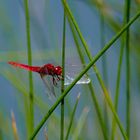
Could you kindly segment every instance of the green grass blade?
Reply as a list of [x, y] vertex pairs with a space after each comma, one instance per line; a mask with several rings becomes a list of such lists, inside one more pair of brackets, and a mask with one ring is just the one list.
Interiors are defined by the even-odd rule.
[[[127, 97], [126, 102], [126, 129], [128, 137], [129, 139], [130, 135], [130, 46], [129, 41], [130, 43], [130, 38], [129, 27], [126, 31], [126, 99]], [[128, 23], [130, 18], [130, 0], [125, 0], [126, 6], [126, 23]]]
[[[100, 39], [101, 45], [101, 49], [104, 45], [105, 47], [105, 23], [103, 15], [100, 13], [100, 32], [101, 36]], [[105, 53], [102, 58], [102, 71], [103, 79], [107, 87], [108, 87], [108, 79], [107, 70], [108, 72], [107, 67], [107, 62], [106, 58], [107, 60], [106, 55]], [[105, 101], [104, 99], [104, 114], [105, 126], [108, 134], [109, 130], [109, 122], [108, 118], [107, 105]]]
[[[88, 84], [88, 85], [91, 95], [92, 99], [94, 104], [93, 104], [96, 110], [99, 121], [103, 134], [105, 140], [109, 140], [108, 139], [105, 126], [102, 115], [101, 110], [99, 106], [98, 100], [96, 98], [94, 90], [94, 87], [91, 82]], [[69, 20], [70, 27], [73, 35], [77, 50], [79, 54], [80, 58], [82, 64], [85, 64], [84, 56], [82, 54], [82, 50], [81, 52], [80, 46], [78, 40], [78, 36], [77, 38], [76, 33], [73, 27], [71, 22]], [[88, 77], [88, 74], [87, 75]]]
[[[115, 101], [114, 102], [116, 103], [114, 103], [116, 111], [117, 113], [118, 106], [118, 102], [120, 91], [119, 93], [120, 87], [120, 82], [121, 74], [122, 62], [123, 58], [124, 46], [125, 46], [124, 43], [123, 37], [122, 35], [121, 44], [120, 53], [118, 63], [117, 75], [116, 84], [115, 97]], [[115, 133], [116, 127], [116, 123], [114, 117], [112, 123], [111, 136], [111, 140], [114, 140]]]
[[[67, 13], [67, 15], [69, 19], [69, 22], [71, 20], [79, 36], [79, 38], [80, 38], [85, 50], [90, 61], [92, 60], [92, 56], [90, 52], [89, 48], [80, 30], [77, 23], [76, 22], [72, 14], [72, 13], [69, 8], [67, 4], [67, 3], [62, 1], [64, 5], [64, 7]], [[104, 83], [101, 76], [99, 71], [95, 64], [94, 63], [93, 69], [95, 72], [98, 80], [104, 93], [104, 94], [108, 94], [108, 92]]]
[[[26, 26], [26, 31], [27, 41], [27, 45], [28, 61], [28, 65], [32, 65], [32, 55], [31, 46], [30, 31], [30, 18], [29, 11], [28, 0], [26, 0], [24, 1], [25, 5], [25, 10]], [[32, 72], [29, 71], [29, 94], [30, 110], [29, 121], [30, 119], [29, 123], [30, 121], [30, 132], [28, 133], [32, 133], [34, 128], [34, 107], [33, 102], [34, 98], [33, 93], [33, 83]]]
[[89, 111], [88, 107], [85, 107], [83, 110], [83, 111], [79, 119], [77, 126], [74, 131], [74, 132], [72, 136], [72, 140], [78, 140], [79, 138], [78, 137], [81, 131], [87, 117]]
[[[118, 65], [117, 76], [116, 84], [115, 99], [115, 108], [117, 112], [118, 105], [119, 91], [120, 87], [120, 83], [121, 71], [122, 63], [124, 48], [125, 45], [124, 40], [124, 36], [122, 36], [121, 43], [120, 53]], [[130, 8], [129, 10], [130, 7], [129, 2], [126, 1], [125, 3], [124, 14], [124, 24], [126, 24], [129, 20], [129, 14], [130, 10], [129, 12]], [[113, 118], [112, 127], [111, 140], [114, 140], [115, 132], [116, 128], [115, 121]], [[129, 47], [129, 40], [128, 38], [127, 40], [127, 35], [125, 34], [126, 35], [126, 39], [125, 39], [126, 41], [126, 45], [128, 49]], [[126, 72], [128, 75], [128, 81], [125, 83], [128, 83], [127, 87], [129, 84], [129, 74]], [[126, 88], [128, 88], [128, 94], [129, 92], [129, 87]], [[129, 61], [129, 57], [127, 60]], [[128, 37], [129, 38], [129, 34]], [[127, 78], [127, 75], [126, 76]], [[126, 116], [127, 118], [127, 115]], [[129, 135], [128, 136], [129, 138]]]
[[[62, 69], [63, 67], [62, 74], [62, 78], [63, 76], [61, 87], [61, 91], [63, 94], [64, 90], [64, 82], [65, 76], [64, 78], [65, 74], [65, 46], [66, 42], [65, 44], [66, 37], [65, 33], [66, 35], [66, 24], [65, 11], [64, 12], [63, 27], [63, 36], [62, 51]], [[63, 100], [61, 102], [61, 123], [60, 136], [60, 140], [63, 140], [64, 138], [64, 97]]]
[[[80, 79], [96, 62], [111, 46], [126, 30], [130, 25], [136, 21], [136, 20], [140, 15], [140, 11], [123, 27], [113, 38], [112, 38], [110, 42], [106, 45], [105, 46], [101, 51], [99, 51], [95, 57], [93, 57], [92, 61], [84, 68], [86, 69], [83, 69], [71, 84], [72, 85], [69, 85], [63, 93], [57, 100], [54, 104], [46, 114], [40, 122], [38, 126], [36, 128], [32, 135], [31, 134], [30, 140], [34, 139], [34, 138], [42, 127], [46, 121], [56, 108], [60, 103], [62, 100], [69, 92]], [[127, 138], [127, 137], [122, 127], [117, 115], [114, 115], [116, 118], [116, 120], [122, 132], [124, 137], [125, 137], [126, 140]], [[117, 112], [113, 113], [115, 114]]]
[[[101, 34], [100, 32], [101, 36], [100, 39], [101, 45], [101, 49], [104, 45], [105, 47], [105, 23], [103, 15], [100, 14], [100, 30]], [[102, 70], [103, 76], [104, 81], [106, 81], [106, 85], [108, 86], [108, 81], [107, 68], [107, 59], [106, 61], [107, 57], [106, 59], [106, 54], [104, 54], [102, 60], [102, 68], [103, 72]]]
[[[127, 137], [123, 128], [120, 121], [118, 116], [116, 112], [114, 106], [113, 108], [113, 104], [111, 98], [109, 96], [108, 92], [106, 88], [99, 72], [99, 71], [95, 65], [95, 63], [93, 67], [93, 68], [96, 74], [98, 80], [103, 90], [103, 91], [105, 98], [106, 99], [109, 106], [111, 110], [114, 115], [116, 120], [118, 123], [118, 124], [123, 136], [124, 136], [125, 139], [127, 139]], [[90, 61], [91, 61], [92, 57], [88, 48], [88, 46], [82, 35], [82, 34], [79, 28], [78, 29], [78, 25], [75, 20], [71, 12], [69, 7], [66, 2], [62, 0], [64, 7], [65, 11], [66, 10], [68, 17], [69, 18], [70, 18], [75, 27], [76, 30], [80, 38], [83, 45], [88, 56]]]
[[77, 97], [76, 102], [74, 106], [74, 108], [71, 116], [70, 121], [66, 135], [66, 136], [65, 140], [69, 140], [68, 139], [72, 125], [74, 117], [77, 107], [80, 97], [80, 93]]
[[100, 124], [103, 134], [105, 140], [108, 140], [107, 132], [105, 131], [107, 131], [105, 125], [104, 121], [102, 116], [103, 116], [101, 112], [101, 110], [97, 99], [96, 98], [93, 85], [90, 83], [89, 84], [89, 89], [91, 93], [91, 95], [93, 102], [94, 103], [98, 118]]

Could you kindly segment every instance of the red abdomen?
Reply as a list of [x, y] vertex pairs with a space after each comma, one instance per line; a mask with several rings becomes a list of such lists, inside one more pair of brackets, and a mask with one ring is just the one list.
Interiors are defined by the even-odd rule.
[[40, 67], [36, 66], [30, 66], [28, 65], [15, 62], [9, 61], [8, 63], [13, 66], [21, 68], [29, 71], [38, 72], [40, 71]]

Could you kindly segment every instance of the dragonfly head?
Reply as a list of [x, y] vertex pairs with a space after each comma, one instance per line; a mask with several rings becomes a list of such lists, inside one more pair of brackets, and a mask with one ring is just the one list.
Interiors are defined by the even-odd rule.
[[55, 69], [55, 71], [54, 71], [56, 75], [61, 75], [62, 73], [62, 67], [58, 66], [56, 66]]

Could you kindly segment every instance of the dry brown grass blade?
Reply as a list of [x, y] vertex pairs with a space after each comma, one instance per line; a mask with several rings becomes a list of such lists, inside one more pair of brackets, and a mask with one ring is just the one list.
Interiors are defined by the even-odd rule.
[[15, 140], [19, 140], [17, 129], [15, 118], [14, 113], [15, 112], [11, 111], [12, 124], [12, 126], [14, 137]]
[[48, 140], [48, 135], [46, 130], [46, 126], [44, 130], [45, 140]]

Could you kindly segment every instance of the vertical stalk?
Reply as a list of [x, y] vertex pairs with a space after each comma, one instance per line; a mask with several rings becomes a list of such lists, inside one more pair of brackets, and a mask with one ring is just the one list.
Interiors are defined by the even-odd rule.
[[[61, 85], [61, 91], [63, 94], [64, 90], [64, 80], [65, 76], [64, 78], [65, 74], [65, 38], [66, 34], [65, 36], [66, 30], [66, 24], [65, 11], [64, 12], [63, 27], [63, 37], [62, 52], [62, 69], [63, 67], [62, 74], [62, 80], [63, 78]], [[60, 136], [60, 140], [63, 140], [64, 138], [64, 97], [61, 102], [61, 127], [60, 132], [61, 130], [60, 134], [61, 132]]]
[[74, 104], [74, 109], [73, 109], [70, 121], [67, 132], [65, 140], [68, 140], [70, 132], [74, 118], [75, 113], [77, 108], [78, 102], [79, 102], [80, 94], [78, 94], [75, 105]]
[[[105, 24], [104, 26], [105, 22], [104, 24], [104, 18], [102, 14], [100, 14], [100, 21], [101, 19], [100, 23], [101, 22], [100, 26], [101, 32], [101, 39], [100, 37], [101, 41], [100, 39], [101, 45], [101, 50], [104, 45], [105, 47]], [[107, 69], [107, 65], [106, 54], [103, 55], [102, 64], [103, 74], [103, 78], [106, 83], [107, 87], [108, 85], [108, 80]]]
[[[117, 112], [118, 106], [118, 102], [120, 91], [119, 93], [120, 87], [120, 83], [121, 73], [122, 63], [124, 50], [125, 44], [124, 40], [124, 36], [122, 34], [121, 43], [120, 54], [119, 52], [120, 56], [119, 54], [118, 66], [117, 75], [116, 83], [115, 98], [115, 108]], [[111, 140], [114, 140], [116, 128], [116, 123], [114, 119], [113, 117], [112, 126]], [[126, 22], [126, 16], [125, 16], [127, 11], [126, 10], [126, 4], [125, 2], [124, 15], [123, 20], [123, 24], [127, 23]]]
[[[129, 139], [130, 137], [130, 49], [129, 42], [130, 38], [129, 27], [126, 31], [126, 100], [127, 98], [126, 103], [127, 101], [126, 106], [126, 131]], [[126, 0], [125, 3], [126, 1], [126, 23], [130, 22], [129, 21], [130, 15], [130, 0]]]
[[[100, 109], [98, 101], [95, 95], [95, 92], [93, 84], [90, 82], [88, 85], [91, 95], [95, 108], [97, 114], [98, 120], [99, 118], [99, 123], [101, 127], [104, 139], [104, 140], [108, 140], [107, 132], [106, 129], [104, 121], [102, 116], [101, 109]], [[73, 27], [71, 22], [69, 21], [70, 26], [73, 36], [76, 46], [80, 59], [82, 64], [85, 64], [84, 55], [83, 57], [82, 52], [80, 48], [80, 45], [78, 41], [78, 37], [76, 35], [76, 31], [74, 29], [74, 27]]]
[[[28, 65], [32, 65], [32, 55], [31, 46], [30, 31], [30, 18], [29, 11], [28, 0], [24, 0], [25, 4], [25, 11], [26, 25], [26, 29], [27, 45], [28, 61]], [[34, 115], [33, 102], [34, 98], [33, 93], [33, 83], [32, 72], [29, 71], [29, 96], [30, 112], [29, 118], [30, 120], [30, 130], [29, 128], [30, 132], [29, 131], [30, 135], [33, 131], [34, 125]]]
[[[123, 127], [122, 126], [122, 125], [118, 116], [118, 114], [117, 114], [113, 104], [112, 101], [111, 97], [109, 95], [105, 85], [102, 79], [98, 69], [94, 63], [93, 68], [96, 74], [98, 80], [102, 89], [106, 100], [113, 114], [120, 129], [122, 134], [124, 137], [124, 139], [128, 139]], [[83, 45], [88, 57], [90, 61], [92, 60], [92, 56], [89, 49], [87, 44], [79, 28], [77, 23], [74, 18], [70, 9], [67, 3], [63, 0], [62, 1], [62, 2], [67, 13], [68, 17], [69, 18], [70, 18], [76, 30]]]
[[[105, 47], [105, 33], [104, 18], [103, 16], [100, 12], [100, 27], [101, 31], [99, 32], [101, 32], [101, 36], [100, 40], [101, 44], [101, 49], [104, 45]], [[106, 55], [105, 53], [102, 58], [102, 62], [101, 60], [102, 64], [102, 67], [103, 79], [106, 84], [107, 87], [108, 85], [108, 81], [107, 70]], [[105, 125], [107, 132], [109, 132], [109, 128], [107, 127], [109, 127], [108, 123], [109, 121], [108, 120], [107, 105], [104, 99], [104, 115]]]
[[[120, 91], [120, 85], [121, 71], [122, 65], [123, 55], [125, 43], [124, 45], [123, 35], [121, 39], [121, 46], [120, 51], [119, 55], [120, 53], [118, 63], [117, 75], [116, 84], [115, 97], [115, 102], [114, 100], [115, 103], [115, 107], [117, 113], [118, 107], [118, 102], [120, 93], [119, 89]], [[114, 118], [113, 117], [112, 124], [112, 129], [111, 136], [111, 140], [114, 140], [115, 133], [116, 127], [116, 122]]]
[[[128, 49], [128, 53], [126, 53], [126, 66], [127, 64], [126, 73], [126, 87], [127, 91], [126, 92], [127, 98], [127, 102], [126, 117], [127, 131], [126, 129], [127, 133], [129, 139], [129, 128], [130, 130], [129, 122], [130, 112], [129, 114], [130, 108], [130, 88], [129, 90], [130, 84], [130, 73], [129, 68], [130, 70], [129, 57], [129, 28], [128, 28], [125, 35], [126, 37], [126, 49], [127, 47], [126, 52]], [[125, 43], [124, 45], [124, 39], [122, 35], [121, 46], [119, 59], [118, 66], [118, 71], [117, 76], [116, 87], [115, 102], [115, 108], [117, 112], [118, 104], [119, 92], [120, 86], [120, 82], [121, 70], [123, 55]], [[130, 8], [130, 2], [127, 1], [129, 0], [126, 0], [125, 3], [124, 19], [124, 24], [128, 23], [129, 22]], [[116, 125], [115, 126], [115, 121], [113, 118], [112, 127], [112, 131], [111, 140], [114, 140]]]

